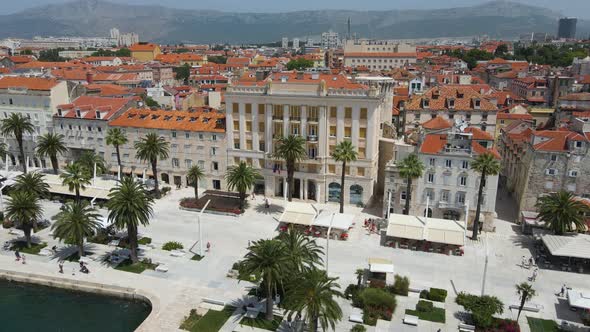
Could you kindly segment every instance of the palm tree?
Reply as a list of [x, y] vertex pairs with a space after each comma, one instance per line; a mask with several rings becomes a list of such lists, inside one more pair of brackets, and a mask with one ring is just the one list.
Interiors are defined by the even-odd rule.
[[38, 198], [34, 193], [26, 191], [15, 191], [11, 193], [10, 198], [7, 203], [6, 210], [6, 218], [14, 221], [22, 227], [27, 243], [27, 247], [31, 248], [31, 230], [35, 228], [38, 220], [42, 218], [43, 214], [43, 209]]
[[273, 289], [282, 282], [283, 278], [290, 272], [287, 268], [289, 259], [285, 254], [285, 247], [284, 243], [275, 239], [270, 240], [262, 240], [256, 241], [249, 247], [249, 251], [241, 263], [241, 267], [247, 275], [253, 274], [262, 276], [262, 282], [266, 287], [266, 320], [273, 320]]
[[0, 157], [2, 158], [2, 162], [5, 162], [6, 159], [5, 159], [8, 152], [8, 148], [5, 142], [0, 142]]
[[410, 204], [412, 189], [412, 180], [421, 177], [423, 173], [424, 169], [424, 165], [421, 161], [416, 154], [412, 153], [405, 158], [401, 160], [399, 164], [398, 164], [400, 176], [407, 180], [406, 197], [405, 203], [404, 214], [409, 215]]
[[117, 158], [117, 163], [120, 168], [122, 165], [120, 154], [120, 146], [126, 144], [128, 141], [128, 139], [120, 128], [112, 128], [108, 130], [106, 138], [106, 143], [107, 145], [111, 145], [115, 147]]
[[329, 278], [324, 270], [310, 269], [302, 274], [289, 289], [286, 296], [287, 305], [290, 309], [289, 317], [296, 313], [304, 312], [308, 325], [310, 326], [309, 331], [318, 331], [320, 326], [324, 332], [329, 326], [333, 331], [335, 328], [335, 324], [342, 319], [342, 311], [334, 297], [344, 297], [342, 293], [337, 290], [341, 287], [336, 283], [337, 278]]
[[518, 313], [517, 317], [517, 321], [526, 302], [528, 301], [536, 295], [536, 291], [532, 288], [532, 285], [526, 282], [523, 282], [520, 284], [515, 285], [518, 296], [519, 295], [521, 303], [520, 304]]
[[49, 185], [45, 181], [45, 176], [41, 173], [34, 172], [22, 174], [16, 177], [13, 189], [17, 191], [24, 191], [32, 193], [39, 198], [43, 198], [49, 196]]
[[63, 241], [70, 241], [78, 246], [79, 257], [84, 257], [84, 238], [93, 236], [100, 227], [99, 221], [100, 216], [94, 208], [90, 207], [89, 203], [85, 202], [71, 202], [66, 204], [58, 214], [56, 222], [52, 226], [53, 236]]
[[2, 120], [2, 124], [0, 126], [0, 130], [4, 136], [8, 136], [13, 135], [16, 140], [19, 147], [19, 159], [23, 166], [23, 172], [27, 174], [27, 168], [24, 150], [23, 141], [23, 134], [30, 134], [35, 132], [35, 127], [31, 122], [30, 118], [26, 117], [21, 114], [17, 113], [12, 113], [9, 117]]
[[86, 168], [77, 163], [71, 163], [65, 167], [64, 172], [60, 176], [63, 185], [68, 187], [70, 192], [75, 192], [76, 202], [80, 202], [80, 190], [86, 189], [86, 186], [91, 184], [91, 176]]
[[187, 173], [187, 178], [190, 184], [194, 187], [195, 199], [196, 200], [198, 200], [198, 184], [199, 180], [201, 180], [206, 176], [203, 170], [200, 166], [196, 165], [195, 165], [190, 168], [189, 169]]
[[64, 142], [64, 136], [60, 134], [50, 133], [44, 134], [46, 135], [41, 135], [38, 139], [36, 151], [39, 156], [43, 158], [47, 157], [50, 159], [54, 173], [54, 174], [58, 174], [58, 169], [59, 167], [57, 158], [58, 154], [64, 155], [68, 150]]
[[545, 222], [546, 226], [550, 229], [557, 235], [562, 235], [566, 232], [585, 229], [585, 215], [590, 213], [590, 208], [581, 201], [576, 199], [572, 193], [564, 191], [556, 192], [548, 195], [539, 197], [536, 206], [539, 212], [537, 219]]
[[165, 139], [154, 132], [149, 133], [138, 142], [134, 146], [136, 150], [136, 157], [143, 161], [150, 162], [154, 176], [155, 185], [154, 189], [157, 197], [161, 196], [160, 195], [158, 184], [157, 163], [158, 159], [164, 160], [168, 158], [169, 152], [169, 143]]
[[302, 271], [306, 268], [311, 268], [316, 266], [314, 265], [320, 263], [324, 260], [320, 257], [323, 253], [321, 247], [317, 245], [316, 241], [309, 238], [291, 225], [286, 232], [280, 234], [277, 239], [283, 243], [285, 247], [285, 255], [287, 255], [289, 262], [291, 271]]
[[93, 151], [84, 151], [81, 155], [76, 162], [78, 164], [82, 167], [86, 169], [87, 173], [93, 176], [94, 174], [94, 168], [96, 164], [96, 175], [104, 174], [106, 171], [106, 167], [105, 163], [104, 158], [97, 154]]
[[228, 190], [237, 190], [239, 194], [240, 204], [240, 209], [243, 209], [244, 205], [244, 201], [246, 197], [246, 192], [250, 190], [253, 187], [256, 180], [260, 176], [259, 172], [252, 167], [248, 165], [244, 162], [240, 162], [237, 166], [233, 166], [228, 169], [225, 175], [225, 177], [228, 183]]
[[285, 160], [287, 169], [288, 197], [288, 201], [292, 201], [292, 199], [294, 188], [294, 175], [296, 163], [308, 157], [305, 148], [305, 141], [303, 137], [291, 135], [289, 136], [284, 136], [278, 139], [277, 145], [274, 154], [276, 158]]
[[357, 153], [351, 141], [345, 140], [337, 144], [332, 154], [333, 159], [338, 162], [342, 162], [341, 184], [340, 203], [340, 213], [344, 213], [344, 198], [345, 178], [346, 164], [353, 161], [357, 160]]
[[355, 274], [357, 278], [357, 286], [360, 287], [364, 276], [365, 274], [365, 270], [363, 269], [357, 269], [355, 272]]
[[471, 166], [475, 171], [480, 173], [481, 175], [479, 183], [478, 196], [476, 212], [474, 221], [473, 226], [473, 230], [472, 239], [476, 240], [480, 228], [479, 223], [481, 208], [483, 197], [483, 189], [487, 179], [487, 175], [496, 175], [500, 172], [501, 166], [499, 162], [493, 154], [486, 152], [486, 153], [479, 155], [473, 162]]
[[108, 218], [109, 222], [113, 222], [118, 229], [127, 229], [128, 240], [131, 252], [131, 258], [133, 262], [137, 262], [137, 234], [139, 225], [149, 225], [149, 220], [153, 213], [153, 199], [149, 194], [144, 185], [130, 177], [123, 177], [118, 186], [111, 189], [108, 196], [107, 207], [109, 211]]

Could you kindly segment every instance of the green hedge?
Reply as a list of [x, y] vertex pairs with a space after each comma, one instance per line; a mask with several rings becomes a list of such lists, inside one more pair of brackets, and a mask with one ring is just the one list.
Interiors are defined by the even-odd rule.
[[365, 326], [360, 324], [356, 324], [350, 331], [351, 332], [366, 332], [366, 330]]
[[393, 286], [389, 286], [388, 289], [389, 290], [394, 294], [404, 296], [408, 296], [409, 290], [410, 281], [409, 281], [408, 277], [397, 275], [395, 275], [395, 280]]
[[184, 248], [182, 244], [178, 242], [174, 241], [170, 241], [165, 243], [162, 248], [163, 250], [170, 251], [174, 250], [183, 249]]
[[422, 300], [418, 300], [420, 301], [416, 304], [416, 310], [420, 312], [429, 312], [433, 310], [433, 306], [434, 307], [432, 302]]
[[396, 306], [396, 301], [395, 296], [384, 290], [379, 288], [365, 288], [358, 294], [358, 304], [363, 310], [363, 322], [368, 325], [375, 325], [378, 319], [390, 320]]
[[435, 288], [430, 288], [430, 290], [422, 290], [420, 293], [420, 298], [428, 299], [428, 300], [432, 301], [441, 302], [445, 302], [447, 295], [447, 290], [443, 289]]

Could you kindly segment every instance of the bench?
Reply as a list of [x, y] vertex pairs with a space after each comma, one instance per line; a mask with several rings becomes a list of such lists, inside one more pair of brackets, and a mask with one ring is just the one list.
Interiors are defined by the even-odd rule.
[[349, 317], [349, 321], [351, 322], [363, 324], [363, 313], [361, 309], [357, 308], [353, 308], [353, 309]]
[[209, 298], [202, 298], [202, 302], [203, 302], [207, 303], [224, 307], [225, 306], [225, 302], [221, 300], [217, 300]]
[[169, 268], [163, 264], [158, 265], [155, 269], [155, 271], [161, 272], [166, 273], [164, 272], [168, 272]]
[[459, 324], [458, 327], [459, 331], [462, 332], [471, 332], [475, 331], [475, 326], [467, 324]]
[[419, 317], [411, 315], [406, 314], [403, 319], [403, 323], [407, 325], [415, 326], [419, 325], [418, 324]]
[[[535, 312], [539, 312], [542, 308], [542, 306], [534, 304], [531, 304], [523, 306], [522, 310], [524, 311]], [[518, 310], [520, 306], [521, 305], [511, 305], [510, 304], [509, 309], [513, 309]]]

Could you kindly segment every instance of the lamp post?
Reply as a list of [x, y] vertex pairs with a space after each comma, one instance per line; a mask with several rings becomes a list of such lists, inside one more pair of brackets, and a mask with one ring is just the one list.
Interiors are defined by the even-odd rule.
[[200, 212], [197, 216], [198, 223], [199, 239], [199, 255], [202, 256], [203, 256], [202, 234], [201, 223], [201, 217], [204, 211], [210, 202], [210, 200], [209, 199]]
[[328, 230], [327, 234], [326, 253], [326, 275], [328, 275], [329, 263], [329, 244], [330, 236], [332, 225], [334, 219], [335, 213], [332, 213], [332, 214]]

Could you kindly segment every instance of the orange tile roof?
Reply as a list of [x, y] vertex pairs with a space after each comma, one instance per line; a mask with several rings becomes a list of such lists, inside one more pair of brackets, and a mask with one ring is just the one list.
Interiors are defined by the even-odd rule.
[[87, 78], [87, 74], [89, 73], [93, 73], [93, 71], [90, 71], [82, 69], [54, 69], [52, 70], [51, 71], [51, 75], [59, 79], [64, 80], [85, 81]]
[[229, 66], [240, 66], [245, 67], [249, 65], [250, 63], [250, 59], [246, 57], [231, 57], [227, 59], [226, 64]]
[[395, 58], [415, 58], [417, 57], [417, 53], [413, 52], [404, 52], [406, 53], [398, 52], [351, 52], [349, 53], [345, 53], [344, 56], [347, 57], [367, 57], [388, 58], [392, 57]]
[[34, 56], [30, 55], [21, 55], [17, 56], [13, 56], [7, 57], [15, 64], [21, 64], [31, 62], [36, 60], [36, 58]]
[[557, 130], [548, 130], [534, 131], [533, 134], [535, 136], [547, 138], [547, 140], [538, 143], [533, 146], [534, 150], [547, 151], [568, 151], [567, 142], [571, 140], [576, 141], [585, 141], [586, 137], [568, 129], [561, 129]]
[[93, 80], [98, 82], [101, 81], [139, 81], [140, 79], [138, 74], [134, 73], [98, 73], [94, 75]]
[[585, 92], [583, 93], [572, 93], [565, 96], [559, 98], [560, 100], [575, 101], [590, 101], [590, 93]]
[[[406, 109], [412, 111], [434, 111], [449, 110], [447, 99], [452, 98], [454, 99], [454, 111], [474, 111], [474, 101], [479, 98], [480, 102], [480, 106], [479, 110], [486, 111], [497, 111], [497, 107], [479, 93], [475, 91], [472, 87], [463, 85], [448, 85], [446, 86], [440, 86], [432, 88], [427, 91], [422, 95], [413, 96], [407, 104], [406, 102]], [[429, 108], [424, 110], [422, 102], [424, 98], [429, 98]]]
[[443, 117], [438, 116], [436, 117], [431, 119], [423, 123], [422, 122], [422, 127], [426, 129], [432, 130], [436, 130], [450, 128], [452, 127], [452, 124], [448, 121], [443, 118]]
[[62, 110], [62, 117], [67, 118], [76, 118], [76, 109], [80, 109], [82, 114], [82, 118], [90, 120], [92, 119], [96, 120], [96, 111], [101, 111], [101, 120], [107, 120], [126, 105], [134, 99], [130, 98], [114, 98], [91, 96], [80, 96], [72, 103], [68, 104], [58, 105], [58, 108]]
[[157, 56], [155, 60], [163, 63], [170, 64], [177, 64], [184, 61], [186, 62], [197, 61], [203, 61], [204, 57], [200, 55], [189, 53], [183, 53], [177, 54], [171, 53], [173, 54], [161, 54]]
[[[332, 74], [318, 74], [304, 73], [302, 77], [298, 78], [298, 73], [294, 71], [290, 72], [273, 73], [266, 79], [272, 79], [273, 82], [280, 83], [282, 78], [286, 78], [286, 83], [309, 83], [318, 84], [323, 80], [329, 88], [340, 89], [361, 89], [365, 90], [369, 88], [366, 85], [355, 83], [348, 79], [345, 75], [341, 74], [336, 75]], [[263, 81], [251, 82], [252, 81], [243, 82], [239, 81], [237, 85], [253, 85], [253, 83], [259, 86], [265, 85], [267, 81]], [[313, 75], [317, 75], [317, 79], [313, 79]]]
[[532, 115], [528, 113], [524, 114], [519, 114], [503, 112], [499, 112], [498, 114], [497, 112], [497, 119], [509, 119], [514, 120], [518, 119], [527, 120], [533, 120], [533, 116]]
[[87, 57], [80, 59], [87, 62], [106, 61], [112, 61], [119, 57], [111, 56], [91, 56]]
[[477, 140], [494, 140], [493, 136], [490, 134], [476, 127], [469, 127], [464, 130], [464, 132], [473, 134], [472, 139]]
[[225, 132], [225, 114], [209, 108], [202, 107], [187, 111], [174, 111], [141, 109], [130, 109], [126, 111], [119, 117], [109, 122], [109, 126], [122, 127], [127, 127], [151, 129], [175, 130], [205, 132], [214, 132], [221, 133]]
[[30, 69], [53, 68], [59, 69], [68, 68], [78, 68], [82, 69], [83, 68], [88, 69], [92, 68], [92, 65], [76, 61], [68, 62], [50, 62], [33, 61], [15, 66], [19, 69]]
[[30, 90], [49, 91], [59, 83], [56, 79], [49, 79], [33, 77], [4, 77], [0, 79], [0, 89], [17, 88], [26, 88]]
[[151, 43], [137, 43], [139, 44], [135, 44], [130, 47], [129, 48], [130, 51], [135, 52], [151, 52], [155, 50], [158, 46], [158, 45]]
[[438, 154], [445, 146], [447, 142], [447, 134], [428, 134], [424, 139], [420, 147], [420, 152], [428, 154]]

